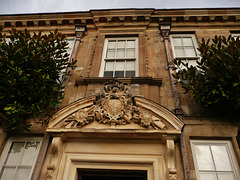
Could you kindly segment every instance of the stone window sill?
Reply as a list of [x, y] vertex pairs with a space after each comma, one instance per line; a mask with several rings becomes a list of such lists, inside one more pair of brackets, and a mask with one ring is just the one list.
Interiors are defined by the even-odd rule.
[[103, 84], [112, 80], [116, 79], [121, 81], [125, 83], [132, 84], [143, 84], [156, 85], [161, 86], [162, 82], [162, 80], [161, 78], [143, 77], [127, 77], [121, 78], [103, 77], [90, 77], [88, 78], [79, 78], [75, 80], [75, 82], [77, 86], [80, 85], [97, 84]]

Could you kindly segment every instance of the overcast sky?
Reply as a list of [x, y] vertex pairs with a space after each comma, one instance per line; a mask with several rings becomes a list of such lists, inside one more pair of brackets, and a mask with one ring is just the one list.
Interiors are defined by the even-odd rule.
[[36, 13], [59, 12], [85, 11], [87, 11], [94, 9], [109, 9], [130, 8], [146, 8], [165, 9], [188, 8], [215, 8], [236, 7], [240, 7], [240, 0], [0, 0], [0, 14], [17, 14]]

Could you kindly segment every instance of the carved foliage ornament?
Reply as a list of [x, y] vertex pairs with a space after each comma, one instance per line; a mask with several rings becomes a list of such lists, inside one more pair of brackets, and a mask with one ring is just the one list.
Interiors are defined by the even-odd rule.
[[165, 124], [158, 118], [146, 111], [141, 108], [137, 107], [133, 104], [133, 97], [126, 85], [121, 82], [117, 80], [113, 80], [112, 82], [106, 83], [103, 90], [97, 95], [95, 103], [89, 108], [81, 109], [66, 119], [64, 124], [65, 128], [76, 128], [81, 127], [95, 121], [99, 123], [108, 124], [112, 126], [110, 127], [114, 127], [117, 125], [124, 125], [132, 123], [135, 123], [147, 128], [152, 129], [166, 129]]

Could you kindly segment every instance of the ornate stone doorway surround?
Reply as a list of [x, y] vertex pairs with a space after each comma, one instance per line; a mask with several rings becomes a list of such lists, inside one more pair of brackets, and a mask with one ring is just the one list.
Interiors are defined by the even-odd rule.
[[50, 119], [47, 131], [53, 138], [51, 146], [52, 146], [51, 164], [48, 167], [48, 179], [77, 180], [77, 173], [78, 169], [102, 169], [125, 170], [143, 170], [147, 171], [148, 180], [159, 180], [176, 179], [175, 146], [175, 142], [179, 137], [184, 124], [172, 112], [160, 105], [150, 100], [140, 97], [133, 97], [129, 91], [126, 85], [118, 81], [113, 81], [105, 85], [104, 89], [96, 96], [81, 99], [76, 101], [60, 110]]

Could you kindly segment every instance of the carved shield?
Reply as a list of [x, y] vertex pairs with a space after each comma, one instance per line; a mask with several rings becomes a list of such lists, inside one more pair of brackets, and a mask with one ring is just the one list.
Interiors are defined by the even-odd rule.
[[118, 99], [111, 99], [107, 100], [104, 104], [104, 109], [109, 115], [114, 116], [115, 116], [121, 113], [122, 108], [123, 110], [123, 105], [121, 101]]

